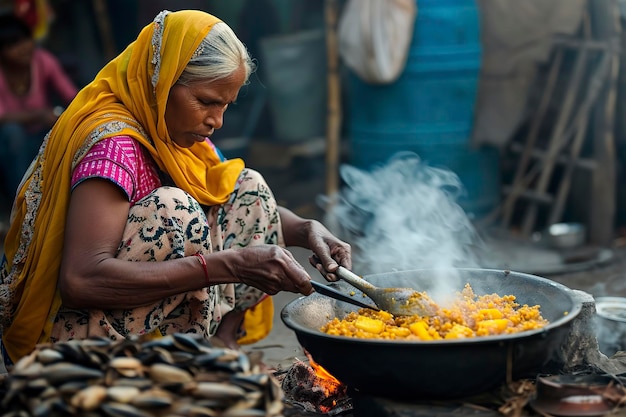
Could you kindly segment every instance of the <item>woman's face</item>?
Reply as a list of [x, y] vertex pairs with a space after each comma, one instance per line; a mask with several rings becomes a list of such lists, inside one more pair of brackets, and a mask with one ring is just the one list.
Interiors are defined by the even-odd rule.
[[166, 106], [165, 119], [169, 134], [174, 143], [183, 148], [191, 147], [195, 142], [202, 142], [213, 134], [214, 130], [221, 128], [223, 121], [223, 115], [229, 104], [235, 101], [239, 91], [245, 80], [245, 70], [243, 65], [229, 77], [211, 82], [197, 82], [188, 86], [176, 84], [171, 89]]
[[35, 44], [33, 40], [29, 38], [24, 38], [11, 45], [5, 46], [0, 52], [3, 61], [12, 65], [27, 68], [30, 66], [31, 61], [35, 46]]

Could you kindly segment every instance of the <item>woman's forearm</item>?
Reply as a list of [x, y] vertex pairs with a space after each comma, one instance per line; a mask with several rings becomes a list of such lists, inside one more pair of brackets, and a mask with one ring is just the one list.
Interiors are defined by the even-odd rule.
[[278, 209], [281, 220], [283, 234], [286, 246], [295, 246], [310, 249], [309, 244], [309, 235], [312, 227], [312, 223], [317, 221], [309, 219], [305, 219], [297, 215], [290, 210], [284, 207], [279, 207]]
[[106, 309], [133, 308], [159, 301], [167, 297], [186, 292], [198, 290], [211, 285], [238, 282], [232, 271], [232, 265], [239, 262], [240, 253], [231, 250], [212, 253], [205, 256], [209, 280], [207, 281], [202, 264], [196, 256], [192, 256], [161, 262], [132, 262], [111, 258], [103, 260], [88, 271], [62, 270], [63, 277], [60, 281], [63, 301], [67, 307], [79, 309], [86, 308]]

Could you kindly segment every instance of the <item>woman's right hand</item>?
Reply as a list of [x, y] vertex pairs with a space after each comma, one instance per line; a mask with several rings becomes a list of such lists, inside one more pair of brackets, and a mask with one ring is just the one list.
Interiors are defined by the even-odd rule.
[[298, 263], [291, 252], [277, 245], [256, 245], [236, 250], [240, 260], [233, 264], [233, 273], [241, 282], [259, 289], [268, 294], [273, 295], [281, 291], [285, 291], [307, 295], [314, 292], [310, 282], [310, 277], [304, 267]]

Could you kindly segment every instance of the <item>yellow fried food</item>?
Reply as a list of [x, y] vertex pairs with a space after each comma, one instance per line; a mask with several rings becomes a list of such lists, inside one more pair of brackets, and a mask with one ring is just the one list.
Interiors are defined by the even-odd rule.
[[365, 332], [376, 334], [382, 333], [385, 328], [385, 325], [383, 321], [379, 319], [374, 319], [369, 317], [363, 316], [357, 316], [357, 317], [354, 323], [357, 328]]
[[375, 311], [367, 308], [347, 314], [343, 319], [334, 318], [320, 329], [327, 334], [361, 338], [387, 339], [391, 340], [400, 339], [426, 341], [434, 340], [467, 338], [515, 333], [542, 328], [549, 322], [541, 316], [539, 305], [531, 306], [517, 304], [515, 296], [491, 294], [477, 296], [468, 283], [451, 304], [446, 308], [435, 306], [436, 312], [433, 316], [425, 317], [417, 315], [396, 317], [385, 311]]

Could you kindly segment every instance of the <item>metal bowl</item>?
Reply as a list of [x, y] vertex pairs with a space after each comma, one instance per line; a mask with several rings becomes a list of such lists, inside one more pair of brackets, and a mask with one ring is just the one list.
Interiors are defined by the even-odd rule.
[[562, 249], [573, 248], [581, 246], [586, 242], [586, 227], [580, 223], [555, 223], [548, 227], [545, 233], [548, 244], [553, 248]]
[[610, 357], [617, 352], [626, 349], [626, 297], [598, 297], [595, 299], [596, 309], [596, 334], [601, 352]]
[[[569, 333], [571, 324], [582, 308], [582, 302], [565, 286], [556, 282], [532, 275], [507, 271], [478, 269], [454, 269], [458, 276], [457, 290], [461, 290], [465, 283], [469, 283], [477, 294], [515, 295], [519, 304], [541, 305], [541, 314], [550, 322], [546, 327], [515, 334], [452, 340], [420, 341], [365, 339], [328, 335], [319, 330], [332, 317], [343, 318], [349, 311], [357, 311], [358, 307], [317, 294], [298, 298], [286, 305], [281, 312], [281, 317], [286, 326], [294, 330], [300, 343], [311, 355], [313, 359], [343, 383], [361, 393], [389, 398], [412, 399], [459, 398], [496, 388], [506, 380], [507, 374], [515, 377], [534, 376], [545, 370]], [[380, 287], [414, 287], [432, 294], [436, 284], [441, 283], [440, 270], [415, 270], [365, 276], [367, 280]]]

